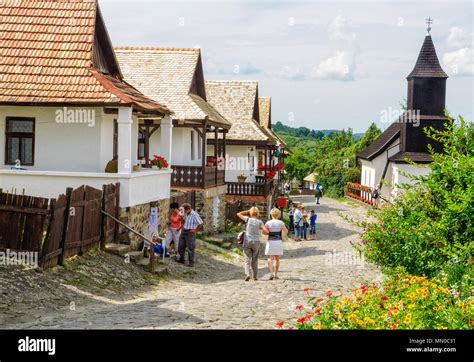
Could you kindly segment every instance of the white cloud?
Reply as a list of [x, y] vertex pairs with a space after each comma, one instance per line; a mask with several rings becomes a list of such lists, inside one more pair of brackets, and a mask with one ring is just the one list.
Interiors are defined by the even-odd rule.
[[352, 30], [353, 26], [351, 21], [343, 16], [337, 15], [328, 26], [328, 32], [331, 39], [338, 40], [342, 40], [352, 42], [356, 39], [356, 34]]
[[472, 34], [468, 34], [464, 29], [454, 26], [456, 27], [451, 27], [449, 35], [447, 39], [447, 45], [449, 49], [458, 49], [468, 47], [472, 47]]
[[470, 76], [474, 75], [474, 55], [473, 40], [474, 38], [473, 33], [470, 34], [460, 27], [451, 27], [447, 41], [447, 46], [451, 51], [444, 54], [442, 59], [445, 67], [450, 75], [459, 76]]
[[277, 75], [280, 78], [291, 80], [303, 80], [306, 78], [302, 71], [301, 71], [299, 66], [285, 66], [281, 68]]
[[454, 76], [459, 75], [459, 76], [474, 75], [474, 48], [463, 48], [456, 51], [449, 52], [444, 54], [443, 58], [443, 62], [447, 68], [449, 74]]
[[337, 51], [335, 55], [324, 60], [320, 61], [318, 66], [313, 68], [312, 73], [312, 77], [320, 79], [329, 79], [347, 81], [354, 79], [355, 65], [355, 53], [344, 51]]

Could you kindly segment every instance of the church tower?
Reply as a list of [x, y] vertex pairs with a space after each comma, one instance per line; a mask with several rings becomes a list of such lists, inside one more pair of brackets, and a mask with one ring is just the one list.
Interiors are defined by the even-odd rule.
[[406, 123], [401, 125], [401, 150], [405, 152], [428, 152], [427, 146], [429, 142], [436, 149], [440, 150], [441, 146], [426, 136], [423, 129], [429, 126], [432, 126], [437, 129], [443, 129], [446, 118], [444, 114], [446, 103], [446, 81], [448, 77], [440, 65], [430, 33], [431, 18], [427, 19], [428, 27], [428, 33], [425, 38], [416, 63], [414, 68], [407, 78], [408, 83], [407, 102], [407, 106], [409, 117]]

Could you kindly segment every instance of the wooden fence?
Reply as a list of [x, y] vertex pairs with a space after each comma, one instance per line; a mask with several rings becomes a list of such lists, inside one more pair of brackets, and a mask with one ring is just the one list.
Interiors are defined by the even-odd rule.
[[119, 198], [120, 184], [114, 185], [104, 185], [103, 190], [98, 190], [88, 186], [82, 186], [76, 189], [68, 188], [65, 195], [61, 195], [56, 199], [49, 200], [44, 198], [4, 193], [0, 189], [0, 250], [7, 249], [30, 251], [39, 253], [40, 265], [45, 269], [64, 262], [64, 258], [78, 254], [96, 247], [117, 236], [118, 225], [112, 220], [102, 215], [102, 209], [118, 218], [119, 214]]

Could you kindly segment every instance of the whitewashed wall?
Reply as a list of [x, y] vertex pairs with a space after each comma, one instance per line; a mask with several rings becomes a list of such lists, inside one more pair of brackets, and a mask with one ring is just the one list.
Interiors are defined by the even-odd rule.
[[[258, 166], [257, 152], [255, 146], [249, 146], [227, 145], [226, 149], [227, 155], [226, 167], [226, 171], [225, 182], [237, 182], [237, 176], [243, 174], [247, 176], [247, 182], [254, 182], [256, 170]], [[253, 169], [251, 166], [251, 160], [249, 159], [253, 159]]]
[[[86, 124], [68, 123], [56, 123], [56, 110], [62, 108], [50, 107], [10, 107], [0, 106], [0, 168], [9, 169], [11, 165], [5, 165], [5, 137], [6, 117], [10, 116], [27, 117], [35, 117], [35, 155], [34, 166], [23, 166], [31, 170], [62, 171], [89, 172], [103, 172], [107, 163], [113, 156], [113, 122], [114, 116], [104, 114], [102, 108], [87, 108], [95, 110], [95, 123], [92, 128]], [[133, 138], [132, 159], [136, 163], [137, 151], [137, 139]], [[134, 119], [133, 129], [138, 130], [138, 123]], [[73, 110], [78, 108], [71, 107], [67, 109]]]
[[[171, 165], [198, 166], [202, 166], [202, 156], [200, 152], [198, 152], [198, 133], [190, 128], [183, 128], [173, 127], [172, 144], [172, 150]], [[154, 154], [161, 155], [160, 141], [161, 129], [158, 129], [150, 138], [150, 157], [153, 157]], [[191, 131], [194, 131], [194, 151], [195, 159], [191, 161]]]

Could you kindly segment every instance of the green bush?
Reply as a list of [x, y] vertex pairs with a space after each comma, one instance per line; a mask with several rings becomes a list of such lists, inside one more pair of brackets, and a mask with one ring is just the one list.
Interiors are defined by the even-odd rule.
[[376, 222], [367, 226], [361, 235], [362, 242], [356, 246], [367, 258], [384, 267], [392, 268], [402, 265], [410, 274], [434, 276], [442, 272], [446, 273], [451, 281], [459, 280], [464, 273], [472, 273], [472, 257], [474, 250], [474, 229], [473, 225], [474, 205], [474, 148], [473, 125], [461, 119], [457, 122], [450, 122], [443, 131], [430, 130], [426, 131], [430, 137], [439, 141], [444, 145], [444, 153], [436, 153], [431, 150], [433, 161], [430, 165], [431, 171], [427, 176], [411, 177], [418, 185], [405, 188], [403, 193], [395, 199], [394, 203], [385, 205], [378, 214]]

